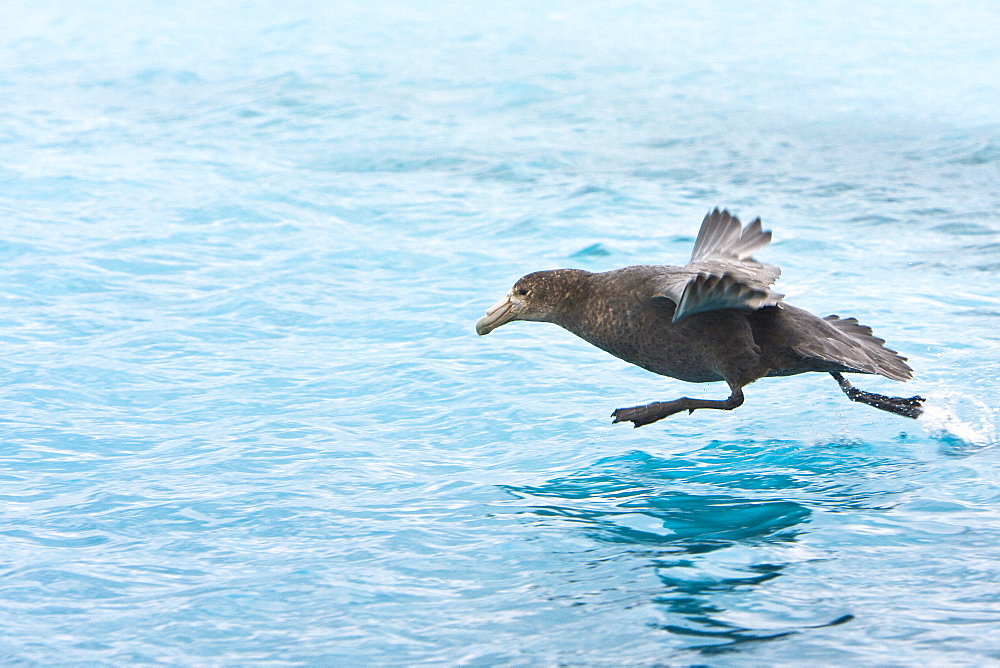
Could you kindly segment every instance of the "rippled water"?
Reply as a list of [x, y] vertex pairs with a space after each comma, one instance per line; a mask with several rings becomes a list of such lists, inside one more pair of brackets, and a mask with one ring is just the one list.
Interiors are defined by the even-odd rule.
[[[199, 3], [7, 3], [0, 41], [0, 287], [2, 410], [0, 417], [0, 659], [6, 664], [620, 665], [985, 664], [1000, 660], [1000, 472], [997, 401], [1000, 370], [1000, 69], [995, 42], [1000, 13], [991, 3], [774, 4], [747, 10], [742, 3], [374, 3]], [[909, 357], [918, 377], [908, 386], [862, 376], [865, 390], [929, 396], [928, 414], [914, 422], [850, 403], [826, 375], [764, 380], [748, 388], [746, 405], [731, 414], [680, 415], [640, 430], [608, 423], [612, 408], [687, 394], [722, 398], [725, 387], [687, 385], [623, 364], [553, 326], [518, 322], [480, 340], [472, 324], [524, 272], [563, 265], [599, 270], [630, 264], [685, 261], [702, 215], [716, 205], [763, 218], [776, 237], [761, 259], [783, 266], [779, 289], [798, 307], [857, 317]]]

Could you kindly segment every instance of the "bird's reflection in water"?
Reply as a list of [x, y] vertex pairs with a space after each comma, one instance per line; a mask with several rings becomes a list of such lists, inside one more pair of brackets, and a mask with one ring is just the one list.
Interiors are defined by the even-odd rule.
[[[788, 469], [757, 470], [745, 478], [745, 488], [739, 483], [738, 462], [728, 469], [719, 469], [714, 485], [704, 463], [681, 459], [673, 465], [640, 452], [604, 460], [578, 473], [534, 486], [505, 488], [519, 500], [522, 512], [541, 524], [575, 524], [603, 555], [655, 572], [655, 590], [634, 580], [629, 586], [642, 587], [641, 599], [658, 607], [666, 619], [652, 627], [669, 633], [684, 647], [709, 654], [738, 650], [747, 644], [779, 639], [808, 629], [845, 623], [853, 617], [841, 609], [822, 606], [806, 613], [768, 608], [767, 593], [788, 567], [804, 560], [796, 544], [812, 515], [810, 493], [791, 479]], [[858, 500], [847, 495], [836, 503], [855, 504]], [[626, 547], [625, 553], [599, 548]], [[686, 481], [680, 473], [686, 469], [692, 474]], [[815, 481], [828, 490], [829, 481]]]

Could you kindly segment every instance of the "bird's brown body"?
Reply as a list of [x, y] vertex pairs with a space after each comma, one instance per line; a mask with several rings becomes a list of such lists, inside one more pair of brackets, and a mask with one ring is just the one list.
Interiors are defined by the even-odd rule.
[[492, 307], [476, 326], [481, 336], [514, 319], [554, 322], [599, 348], [651, 372], [694, 383], [726, 381], [733, 393], [724, 401], [685, 398], [614, 411], [615, 421], [632, 421], [637, 427], [681, 411], [708, 408], [732, 409], [743, 403], [742, 387], [764, 376], [783, 376], [815, 371], [832, 373], [851, 399], [910, 417], [919, 416], [921, 399], [885, 397], [856, 390], [840, 374], [846, 372], [877, 374], [896, 380], [908, 380], [913, 373], [902, 357], [882, 345], [884, 341], [853, 319], [821, 318], [783, 302], [769, 287], [780, 272], [751, 258], [750, 253], [770, 241], [770, 233], [761, 231], [759, 220], [744, 228], [730, 214], [716, 210], [705, 218], [691, 263], [683, 267], [644, 265], [597, 273], [574, 269], [535, 272], [520, 279], [505, 300]]

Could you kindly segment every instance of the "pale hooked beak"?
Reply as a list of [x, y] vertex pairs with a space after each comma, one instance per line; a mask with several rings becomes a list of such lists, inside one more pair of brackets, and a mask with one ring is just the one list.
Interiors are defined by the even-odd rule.
[[511, 301], [509, 293], [507, 296], [488, 309], [485, 315], [476, 322], [476, 332], [481, 336], [485, 335], [497, 328], [513, 319], [515, 315], [513, 308], [515, 304]]

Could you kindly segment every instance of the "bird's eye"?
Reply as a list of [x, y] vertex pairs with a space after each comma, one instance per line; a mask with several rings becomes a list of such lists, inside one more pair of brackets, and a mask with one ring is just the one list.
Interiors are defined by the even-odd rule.
[[529, 292], [529, 290], [525, 288], [522, 288], [517, 291], [519, 295], [524, 296], [526, 296]]

